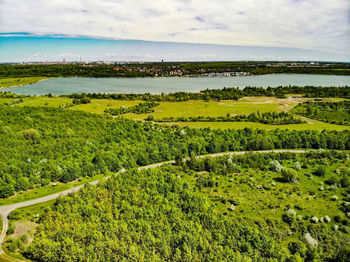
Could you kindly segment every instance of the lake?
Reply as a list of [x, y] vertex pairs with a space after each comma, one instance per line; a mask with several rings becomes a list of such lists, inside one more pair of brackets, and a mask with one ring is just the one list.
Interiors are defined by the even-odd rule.
[[247, 76], [219, 77], [194, 77], [152, 78], [59, 78], [46, 80], [30, 85], [1, 89], [1, 91], [9, 91], [16, 94], [35, 95], [43, 95], [48, 94], [59, 95], [85, 92], [86, 93], [147, 93], [156, 94], [182, 91], [189, 92], [196, 92], [206, 89], [221, 89], [225, 87], [238, 87], [242, 88], [247, 86], [270, 87], [294, 85], [299, 86], [350, 86], [350, 76], [321, 75], [299, 74], [268, 74], [270, 75]]

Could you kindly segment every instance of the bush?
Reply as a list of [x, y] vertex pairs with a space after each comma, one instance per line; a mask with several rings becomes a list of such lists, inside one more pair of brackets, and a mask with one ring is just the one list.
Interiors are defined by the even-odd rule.
[[294, 254], [298, 253], [303, 256], [304, 254], [304, 245], [300, 242], [291, 242], [289, 243], [288, 244], [288, 248], [292, 255], [296, 255]]
[[323, 166], [319, 166], [314, 173], [315, 175], [320, 176], [325, 176], [327, 171], [325, 167]]
[[283, 214], [282, 216], [282, 220], [286, 223], [290, 225], [292, 225], [295, 220], [295, 215], [291, 214]]
[[26, 131], [25, 129], [24, 135], [25, 139], [34, 142], [32, 143], [37, 143], [39, 141], [40, 137], [40, 135], [38, 131], [34, 129], [27, 129]]
[[285, 182], [291, 182], [297, 177], [297, 173], [294, 169], [288, 168], [284, 168], [282, 171], [282, 177]]
[[2, 184], [4, 185], [0, 185], [0, 198], [6, 198], [11, 196], [14, 195], [15, 191], [15, 189], [13, 185], [9, 184]]
[[270, 162], [269, 165], [272, 171], [279, 172], [281, 172], [283, 168], [283, 166], [278, 162], [280, 161], [274, 160]]

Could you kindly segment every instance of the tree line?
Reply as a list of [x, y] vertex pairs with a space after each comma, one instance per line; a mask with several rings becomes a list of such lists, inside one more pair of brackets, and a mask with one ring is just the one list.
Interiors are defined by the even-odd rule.
[[304, 103], [298, 104], [294, 109], [293, 107], [293, 112], [307, 117], [334, 124], [345, 125], [350, 125], [350, 101], [332, 102], [311, 102], [309, 101]]
[[214, 117], [210, 116], [202, 116], [180, 117], [168, 117], [160, 119], [156, 119], [155, 120], [153, 116], [149, 116], [144, 120], [148, 121], [160, 122], [256, 122], [264, 124], [278, 125], [295, 124], [299, 124], [306, 123], [306, 121], [302, 119], [293, 117], [295, 115], [285, 112], [268, 112], [262, 113], [258, 112], [254, 112], [248, 115], [243, 114], [231, 116], [229, 113], [225, 116]]
[[340, 87], [329, 87], [307, 86], [281, 86], [277, 87], [269, 87], [265, 88], [261, 87], [246, 87], [242, 89], [234, 87], [226, 87], [222, 89], [207, 89], [197, 93], [180, 92], [165, 94], [164, 93], [157, 95], [148, 93], [142, 94], [113, 94], [99, 93], [77, 94], [65, 95], [66, 97], [75, 98], [82, 98], [86, 96], [92, 99], [103, 99], [126, 100], [162, 101], [171, 101], [175, 102], [177, 101], [200, 100], [237, 100], [243, 97], [252, 96], [263, 96], [284, 98], [286, 95], [295, 94], [305, 97], [316, 98], [331, 97], [350, 98], [350, 86]]
[[105, 112], [103, 113], [112, 115], [112, 116], [125, 114], [130, 113], [139, 114], [150, 113], [154, 112], [154, 107], [158, 106], [159, 104], [159, 102], [153, 101], [150, 102], [146, 102], [140, 103], [136, 105], [131, 107], [127, 107], [123, 106], [119, 108], [108, 108], [103, 111]]

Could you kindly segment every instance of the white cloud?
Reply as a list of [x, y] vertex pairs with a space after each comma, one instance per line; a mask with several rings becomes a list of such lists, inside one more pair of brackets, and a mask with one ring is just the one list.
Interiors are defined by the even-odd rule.
[[0, 31], [5, 33], [10, 32], [28, 32], [38, 34], [53, 34], [82, 35], [107, 38], [204, 43], [237, 45], [275, 46], [303, 48], [317, 50], [329, 51], [349, 55], [350, 20], [349, 22], [350, 5], [349, 0], [268, 0], [262, 1], [244, 0], [139, 0], [5, 0], [0, 0]]

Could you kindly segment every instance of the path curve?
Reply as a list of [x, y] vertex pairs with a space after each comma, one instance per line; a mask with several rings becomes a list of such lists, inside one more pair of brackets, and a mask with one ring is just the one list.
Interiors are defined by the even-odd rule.
[[[27, 201], [5, 206], [0, 206], [0, 213], [3, 223], [3, 227], [0, 236], [0, 257], [4, 258], [8, 261], [24, 261], [17, 259], [11, 257], [11, 260], [8, 258], [10, 258], [4, 251], [2, 247], [6, 234], [8, 227], [8, 215], [13, 211], [19, 208], [25, 207], [46, 202], [57, 198], [60, 196], [64, 196], [78, 191], [85, 185], [82, 185], [57, 193], [40, 198]], [[250, 153], [284, 153], [288, 152], [293, 153], [305, 153], [311, 150], [264, 150], [262, 151], [237, 151], [220, 153], [216, 153], [198, 156], [195, 158], [215, 157], [229, 155], [242, 155]], [[140, 167], [138, 169], [139, 171], [162, 166], [166, 164], [171, 164], [176, 162], [172, 160]], [[98, 184], [101, 180], [105, 180], [111, 177], [109, 176], [102, 179], [91, 182], [89, 183], [94, 185]], [[125, 172], [125, 169], [118, 172], [121, 173]], [[190, 158], [186, 158], [185, 161]]]

